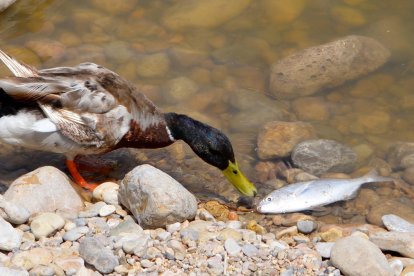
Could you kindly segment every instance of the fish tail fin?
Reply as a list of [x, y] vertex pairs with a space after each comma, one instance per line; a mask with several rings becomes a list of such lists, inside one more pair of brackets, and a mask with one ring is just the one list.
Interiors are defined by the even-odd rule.
[[361, 177], [364, 181], [365, 183], [372, 182], [386, 182], [395, 181], [395, 179], [394, 178], [381, 176], [379, 175], [377, 170], [375, 169], [373, 169], [368, 172], [368, 173]]

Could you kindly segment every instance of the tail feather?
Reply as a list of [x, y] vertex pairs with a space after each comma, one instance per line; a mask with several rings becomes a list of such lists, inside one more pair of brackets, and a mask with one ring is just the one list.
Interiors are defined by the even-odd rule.
[[16, 77], [34, 77], [38, 76], [38, 70], [30, 66], [20, 62], [16, 60], [1, 50], [0, 51], [0, 59]]

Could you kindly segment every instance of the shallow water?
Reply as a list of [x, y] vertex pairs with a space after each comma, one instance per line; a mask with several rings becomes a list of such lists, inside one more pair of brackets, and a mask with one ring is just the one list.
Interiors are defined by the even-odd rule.
[[[264, 178], [254, 169], [259, 161], [256, 152], [256, 135], [264, 123], [275, 120], [293, 121], [298, 120], [309, 122], [315, 127], [318, 137], [337, 140], [350, 147], [368, 149], [369, 155], [358, 160], [358, 168], [367, 164], [375, 157], [384, 158], [389, 145], [397, 141], [413, 141], [412, 120], [414, 113], [414, 98], [412, 91], [414, 84], [414, 31], [414, 1], [401, 0], [396, 3], [383, 0], [345, 0], [285, 1], [279, 8], [270, 1], [242, 1], [230, 8], [230, 14], [208, 14], [205, 21], [192, 18], [187, 21], [173, 20], [171, 14], [178, 13], [172, 6], [181, 1], [140, 1], [136, 0], [122, 1], [98, 0], [86, 1], [72, 0], [20, 1], [0, 15], [0, 47], [17, 58], [40, 68], [71, 65], [89, 61], [101, 64], [117, 72], [137, 85], [151, 99], [164, 110], [186, 113], [225, 131], [231, 138], [243, 169], [256, 182]], [[269, 67], [276, 61], [298, 50], [317, 45], [351, 34], [359, 34], [376, 38], [392, 51], [391, 60], [374, 73], [333, 89], [322, 91], [314, 96], [322, 103], [323, 110], [311, 111], [323, 115], [307, 116], [310, 111], [293, 109], [294, 100], [277, 100], [268, 95]], [[150, 162], [170, 173], [197, 193], [214, 192], [234, 200], [237, 194], [226, 182], [217, 170], [206, 165], [197, 158], [186, 145], [178, 144], [167, 149], [121, 152], [118, 166], [123, 168], [111, 176], [118, 177], [135, 164]], [[0, 170], [4, 182], [40, 165], [49, 164], [64, 168], [62, 157], [29, 152], [14, 160], [15, 154], [2, 154]], [[382, 198], [403, 198], [405, 193], [395, 190], [388, 193], [378, 190]], [[364, 208], [350, 211], [338, 204], [342, 213], [363, 216]], [[1, 77], [8, 74], [5, 68], [0, 68]], [[192, 1], [201, 5], [202, 1]], [[148, 56], [154, 58], [149, 63]]]

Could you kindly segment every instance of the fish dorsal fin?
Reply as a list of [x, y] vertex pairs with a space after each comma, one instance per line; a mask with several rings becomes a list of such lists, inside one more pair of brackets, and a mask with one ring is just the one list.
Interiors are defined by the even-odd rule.
[[36, 69], [20, 62], [19, 62], [1, 50], [0, 51], [0, 59], [16, 77], [34, 77], [38, 76], [38, 73]]
[[293, 194], [297, 196], [306, 192], [310, 187], [314, 181], [310, 181], [306, 182], [301, 182], [293, 185], [297, 185], [297, 187], [291, 187], [293, 188], [292, 190]]

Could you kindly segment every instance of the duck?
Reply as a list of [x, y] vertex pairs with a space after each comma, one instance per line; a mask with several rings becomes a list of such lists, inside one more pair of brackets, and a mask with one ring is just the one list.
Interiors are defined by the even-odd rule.
[[66, 158], [66, 166], [75, 183], [88, 190], [93, 190], [98, 184], [88, 183], [81, 175], [74, 160], [77, 156], [106, 153], [121, 148], [147, 148], [154, 149], [169, 146], [180, 139], [189, 145], [195, 154], [207, 163], [221, 170], [225, 178], [244, 196], [253, 197], [257, 192], [256, 187], [240, 170], [229, 138], [221, 131], [209, 125], [182, 114], [172, 112], [164, 113], [157, 107], [131, 83], [116, 73], [102, 66], [88, 62], [72, 67], [59, 67], [40, 70], [19, 61], [0, 49], [0, 59], [13, 75], [0, 79], [0, 142], [26, 148], [63, 154]]

